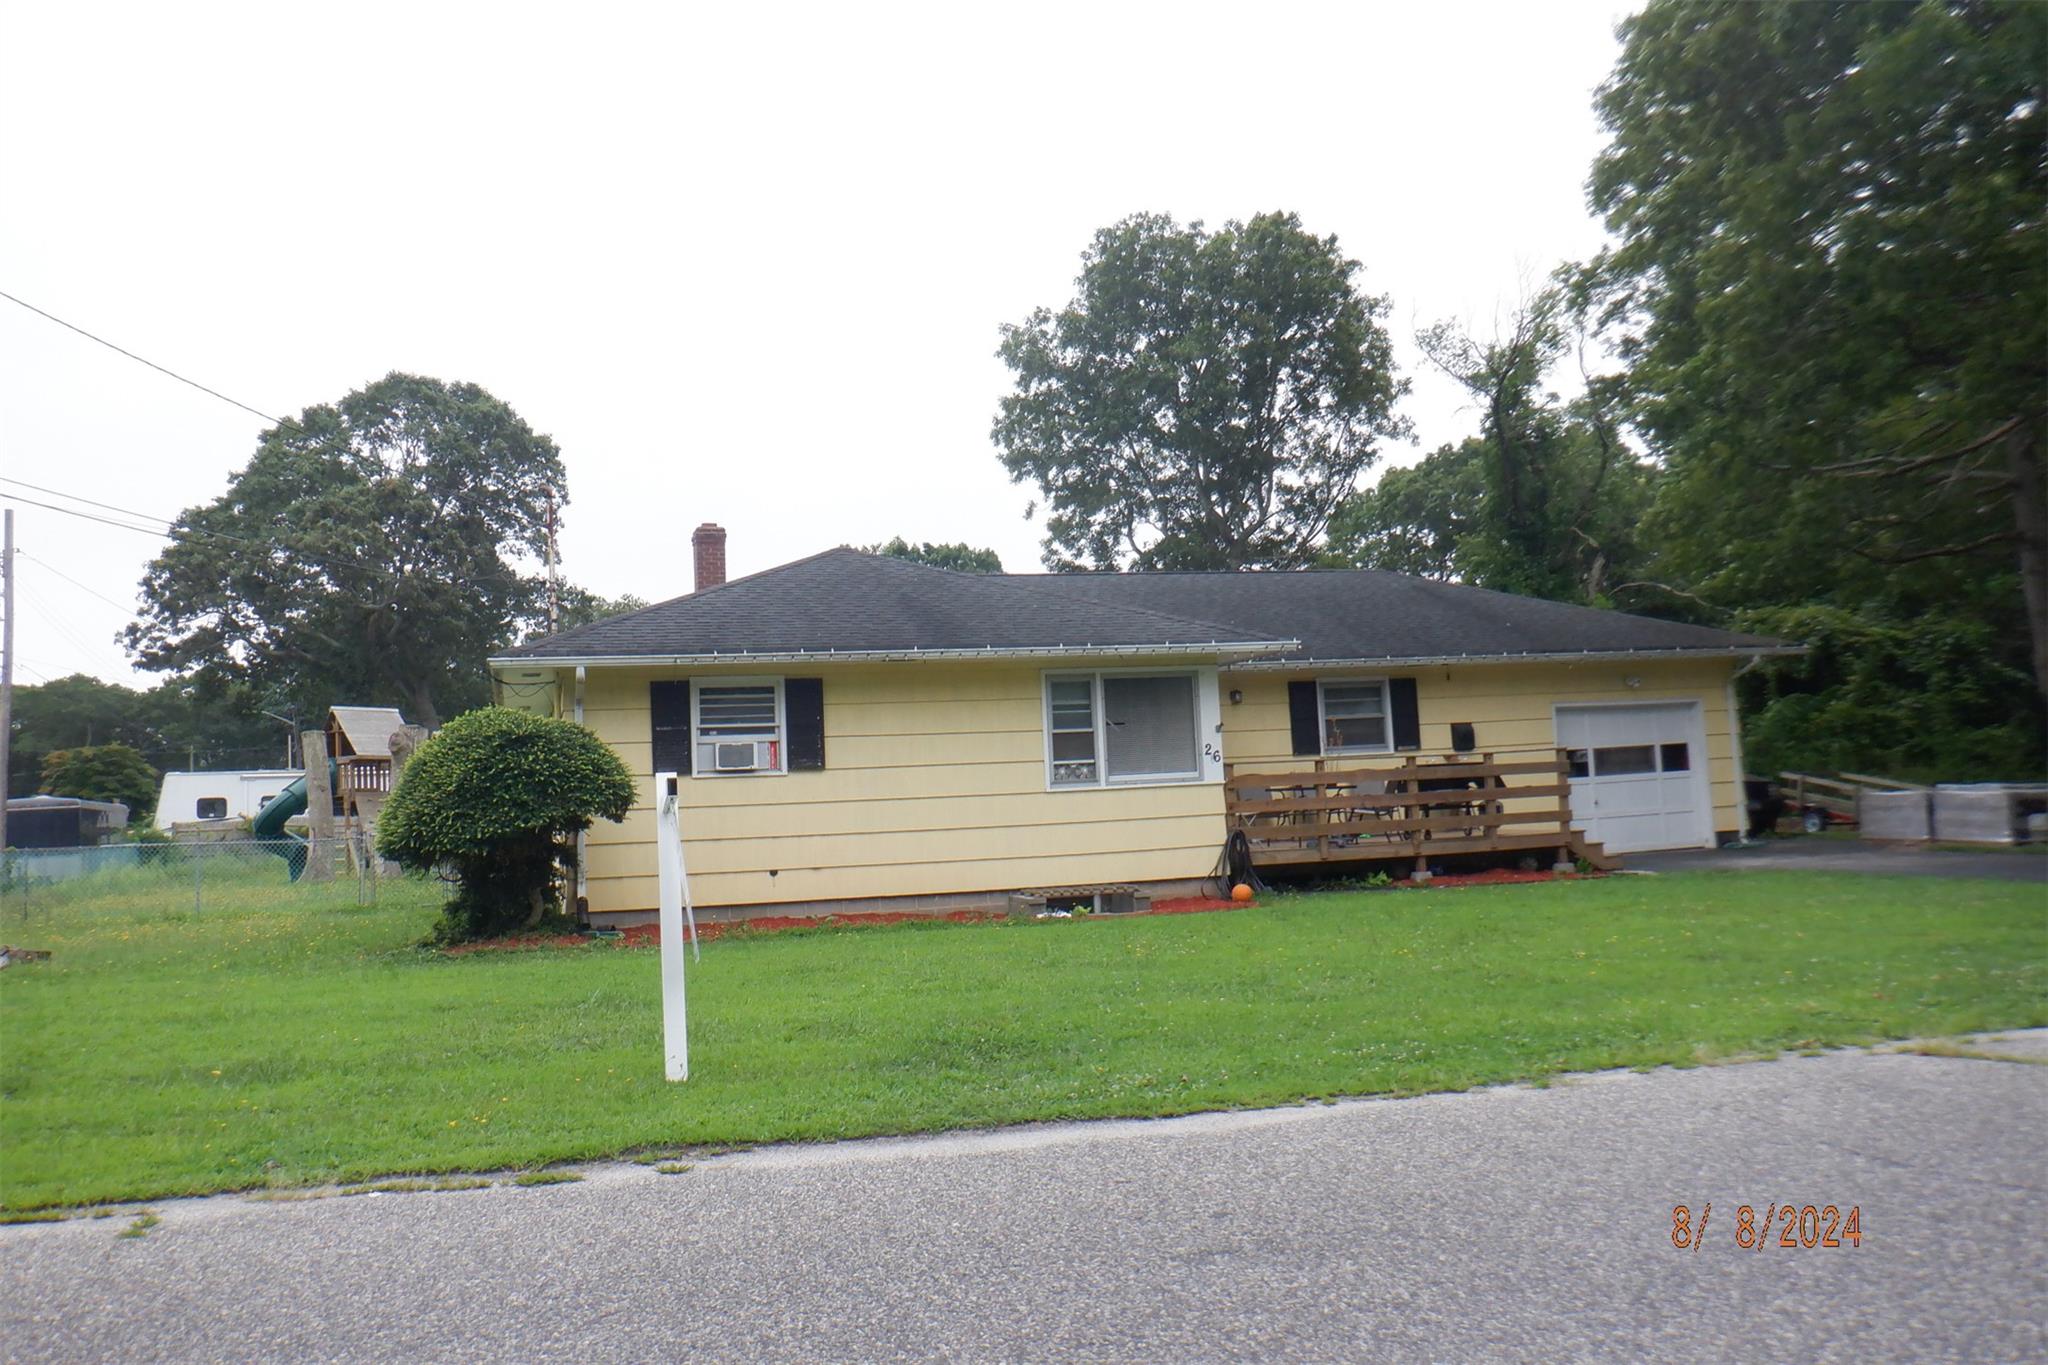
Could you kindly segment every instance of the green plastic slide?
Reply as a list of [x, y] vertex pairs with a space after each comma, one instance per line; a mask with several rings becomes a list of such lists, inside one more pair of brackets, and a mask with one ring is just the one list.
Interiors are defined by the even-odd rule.
[[[252, 833], [269, 851], [286, 860], [290, 880], [297, 881], [304, 872], [308, 845], [307, 840], [286, 830], [288, 820], [306, 811], [307, 791], [305, 779], [301, 778], [290, 784], [265, 804], [252, 823]], [[330, 759], [329, 766], [330, 791], [337, 775], [337, 765]]]

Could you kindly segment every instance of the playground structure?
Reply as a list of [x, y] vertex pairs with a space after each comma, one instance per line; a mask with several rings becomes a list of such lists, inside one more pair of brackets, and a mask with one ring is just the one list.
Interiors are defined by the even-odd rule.
[[[334, 845], [338, 840], [347, 851], [349, 867], [358, 872], [374, 856], [374, 830], [397, 773], [426, 735], [424, 727], [408, 725], [396, 708], [334, 707], [321, 729], [302, 732], [306, 772], [269, 800], [252, 824], [252, 834], [286, 862], [291, 880], [332, 878], [335, 868]], [[294, 833], [287, 825], [303, 815], [307, 833]]]

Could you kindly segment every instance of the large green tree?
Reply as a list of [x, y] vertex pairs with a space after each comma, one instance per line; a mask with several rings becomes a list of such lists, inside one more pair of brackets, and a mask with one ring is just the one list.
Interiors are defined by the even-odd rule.
[[510, 407], [477, 386], [395, 373], [330, 405], [316, 406], [264, 433], [254, 456], [215, 502], [188, 510], [176, 521], [173, 543], [151, 564], [141, 586], [145, 614], [126, 637], [144, 667], [185, 672], [214, 685], [246, 683], [292, 696], [309, 711], [332, 701], [400, 706], [413, 722], [435, 725], [442, 714], [486, 699], [486, 656], [540, 617], [544, 585], [523, 563], [542, 553], [549, 500], [563, 501], [564, 470], [554, 441], [533, 431]]
[[[1974, 624], [1997, 676], [2030, 676], [2048, 691], [2048, 501], [2043, 492], [2048, 415], [2048, 5], [1971, 0], [1655, 0], [1621, 27], [1624, 52], [1598, 103], [1613, 141], [1594, 166], [1590, 196], [1618, 240], [1583, 281], [1630, 364], [1636, 422], [1669, 468], [1651, 526], [1672, 571], [1720, 606], [1758, 610], [1819, 603], [1861, 619], [1830, 634], [1850, 653], [1935, 616]], [[2039, 696], [2005, 693], [1991, 704], [2005, 714], [2039, 713]], [[1851, 685], [1861, 668], [1810, 680], [1819, 689]]]
[[1389, 301], [1359, 292], [1359, 264], [1343, 256], [1334, 237], [1315, 237], [1291, 214], [1269, 213], [1211, 231], [1158, 214], [1136, 215], [1099, 232], [1085, 253], [1074, 299], [1058, 312], [1041, 307], [1022, 323], [1005, 327], [999, 354], [1015, 375], [1015, 391], [1003, 399], [991, 432], [1013, 481], [1037, 485], [1047, 512], [1044, 560], [1048, 568], [1228, 569], [1299, 566], [1315, 560], [1328, 521], [1388, 440], [1408, 432], [1393, 408], [1406, 387], [1397, 377], [1389, 338], [1381, 323]]

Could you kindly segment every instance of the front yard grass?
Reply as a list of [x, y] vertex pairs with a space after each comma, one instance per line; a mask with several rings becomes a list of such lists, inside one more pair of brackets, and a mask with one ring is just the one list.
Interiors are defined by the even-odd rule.
[[2048, 901], [2038, 885], [1752, 871], [1522, 886], [1288, 896], [1235, 913], [741, 935], [711, 943], [689, 977], [692, 1081], [676, 1087], [662, 1081], [657, 953], [607, 946], [451, 957], [414, 948], [434, 914], [426, 903], [262, 911], [100, 911], [0, 922], [0, 936], [55, 956], [0, 973], [0, 1207], [9, 1210], [400, 1175], [534, 1167], [642, 1149], [858, 1136], [1050, 1119], [1158, 1115], [1333, 1096], [1424, 1092], [1609, 1067], [1696, 1063], [1732, 1055], [2048, 1024]]

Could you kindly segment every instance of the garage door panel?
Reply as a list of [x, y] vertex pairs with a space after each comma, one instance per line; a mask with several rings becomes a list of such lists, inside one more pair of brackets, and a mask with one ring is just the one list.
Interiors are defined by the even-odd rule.
[[1614, 853], [1700, 845], [1712, 841], [1710, 811], [1702, 788], [1706, 750], [1701, 706], [1697, 703], [1559, 707], [1555, 714], [1558, 743], [1575, 751], [1570, 784], [1573, 826]]

